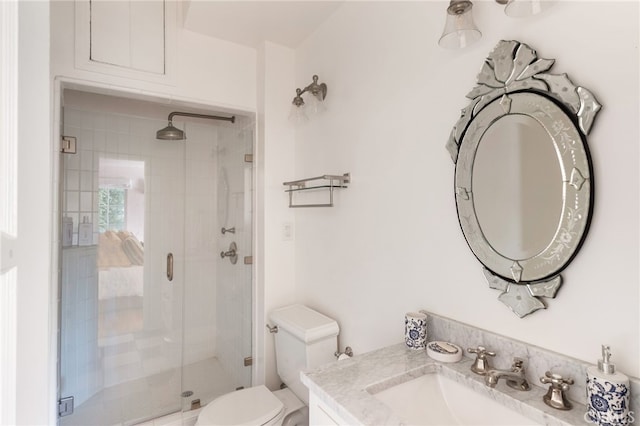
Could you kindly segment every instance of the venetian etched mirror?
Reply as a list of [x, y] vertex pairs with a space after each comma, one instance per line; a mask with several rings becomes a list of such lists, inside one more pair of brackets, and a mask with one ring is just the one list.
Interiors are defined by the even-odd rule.
[[477, 80], [478, 85], [466, 96], [472, 101], [462, 112], [451, 133], [447, 146], [455, 165], [455, 195], [460, 226], [470, 249], [484, 267], [483, 271], [491, 288], [501, 291], [499, 299], [521, 318], [547, 306], [544, 298], [554, 298], [562, 282], [560, 273], [576, 255], [587, 233], [593, 208], [593, 174], [586, 138], [601, 107], [591, 92], [573, 84], [565, 74], [548, 74], [555, 60], [540, 59], [531, 47], [517, 41], [500, 41], [485, 61]]

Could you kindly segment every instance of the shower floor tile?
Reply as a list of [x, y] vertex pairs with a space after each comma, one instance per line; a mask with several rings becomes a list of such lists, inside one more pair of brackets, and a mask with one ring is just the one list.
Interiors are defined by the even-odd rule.
[[[126, 426], [135, 424], [154, 425], [168, 425], [190, 426], [194, 425], [198, 410], [181, 412], [182, 409], [189, 410], [191, 400], [199, 398], [203, 406], [218, 396], [234, 390], [236, 386], [224, 371], [215, 357], [184, 366], [182, 380], [179, 369], [173, 369], [146, 377], [122, 383], [103, 389], [81, 404], [75, 407], [74, 414], [60, 419], [60, 426], [107, 426], [111, 425]], [[190, 397], [183, 399], [179, 394], [185, 389], [195, 393]]]

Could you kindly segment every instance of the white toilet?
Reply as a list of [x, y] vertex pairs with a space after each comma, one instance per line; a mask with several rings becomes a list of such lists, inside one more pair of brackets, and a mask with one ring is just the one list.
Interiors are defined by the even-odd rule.
[[300, 371], [311, 369], [335, 360], [334, 354], [337, 348], [338, 324], [333, 320], [303, 305], [297, 304], [277, 309], [271, 313], [270, 319], [278, 329], [275, 338], [276, 366], [278, 374], [288, 388], [272, 392], [262, 385], [229, 393], [217, 398], [203, 408], [198, 417], [196, 426], [265, 425], [282, 425], [291, 426], [308, 422], [306, 411], [308, 403], [308, 389], [300, 381]]

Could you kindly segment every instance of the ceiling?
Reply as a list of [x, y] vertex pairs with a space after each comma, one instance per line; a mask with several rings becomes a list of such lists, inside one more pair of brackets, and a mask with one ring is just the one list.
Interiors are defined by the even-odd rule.
[[184, 23], [185, 29], [202, 34], [255, 48], [261, 43], [266, 40], [292, 48], [296, 48], [305, 39], [341, 5], [344, 0], [310, 1], [303, 0], [295, 1], [248, 1], [240, 0], [216, 1], [192, 0], [187, 4]]

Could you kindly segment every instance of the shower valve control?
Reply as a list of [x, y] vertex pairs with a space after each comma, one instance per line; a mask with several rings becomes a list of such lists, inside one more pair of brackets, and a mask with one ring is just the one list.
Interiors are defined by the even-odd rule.
[[232, 242], [229, 247], [229, 251], [223, 251], [219, 254], [223, 260], [226, 257], [230, 258], [229, 259], [232, 264], [236, 264], [238, 259], [237, 248], [236, 242]]

